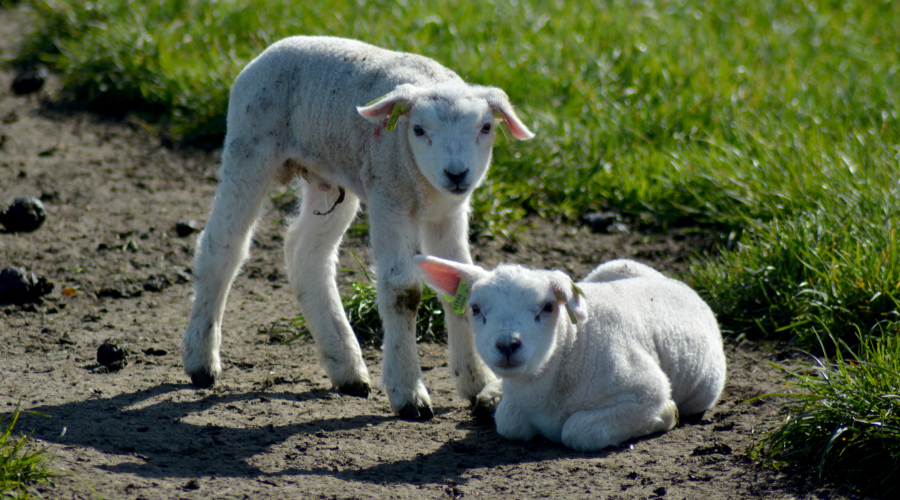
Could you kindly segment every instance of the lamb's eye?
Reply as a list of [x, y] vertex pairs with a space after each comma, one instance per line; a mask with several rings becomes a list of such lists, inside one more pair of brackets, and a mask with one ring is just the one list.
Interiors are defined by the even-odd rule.
[[475, 304], [471, 304], [470, 306], [473, 316], [478, 315], [481, 313], [479, 306]]
[[424, 135], [425, 133], [423, 127], [419, 125], [415, 125], [414, 128], [414, 133], [416, 137], [420, 137]]
[[491, 124], [489, 123], [485, 123], [482, 128], [481, 131], [483, 134], [487, 134], [490, 133], [491, 129]]
[[548, 302], [544, 307], [542, 310], [542, 312], [547, 313], [552, 313], [553, 311], [553, 304], [552, 302]]

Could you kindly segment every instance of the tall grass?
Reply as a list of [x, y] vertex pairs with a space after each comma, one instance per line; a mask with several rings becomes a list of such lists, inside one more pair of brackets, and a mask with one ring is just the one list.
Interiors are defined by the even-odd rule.
[[869, 193], [838, 185], [838, 192], [829, 197], [816, 200], [815, 207], [794, 216], [751, 225], [738, 249], [695, 264], [691, 279], [716, 311], [723, 328], [731, 333], [773, 339], [786, 339], [812, 349], [818, 347], [818, 338], [831, 336], [853, 346], [858, 332], [880, 332], [883, 321], [900, 321], [900, 211], [900, 191], [886, 192], [872, 188]]
[[30, 436], [23, 434], [16, 436], [13, 431], [21, 412], [18, 404], [13, 413], [6, 416], [0, 417], [0, 498], [27, 499], [33, 497], [33, 486], [48, 479], [55, 473], [47, 469], [47, 461], [43, 449], [33, 451]]
[[498, 147], [489, 186], [476, 192], [476, 216], [495, 222], [534, 212], [573, 218], [589, 210], [612, 207], [658, 226], [701, 223], [739, 227], [745, 217], [767, 219], [778, 214], [806, 209], [810, 200], [827, 195], [829, 179], [865, 178], [878, 185], [892, 177], [898, 139], [900, 5], [890, 1], [819, 2], [735, 0], [706, 2], [672, 1], [446, 1], [434, 3], [349, 0], [294, 2], [282, 0], [101, 0], [89, 3], [72, 0], [32, 0], [39, 29], [28, 40], [19, 62], [42, 60], [55, 67], [74, 96], [108, 108], [153, 111], [182, 138], [222, 137], [229, 85], [243, 66], [271, 42], [292, 34], [324, 34], [351, 37], [391, 48], [423, 53], [458, 71], [466, 80], [503, 87], [538, 133], [536, 141]]
[[900, 417], [897, 411], [899, 395], [897, 382], [900, 376], [900, 322], [884, 324], [885, 332], [879, 340], [861, 334], [859, 345], [854, 349], [843, 343], [834, 346], [835, 357], [816, 359], [815, 365], [804, 365], [804, 370], [794, 374], [794, 385], [801, 389], [801, 393], [791, 395], [788, 416], [781, 427], [758, 443], [752, 453], [774, 466], [799, 463], [808, 464], [817, 477], [836, 483], [843, 483], [886, 498], [895, 497], [900, 490]]

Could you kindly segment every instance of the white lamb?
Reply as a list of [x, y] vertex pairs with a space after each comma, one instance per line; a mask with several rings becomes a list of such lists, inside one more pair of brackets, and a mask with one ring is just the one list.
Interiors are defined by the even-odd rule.
[[[304, 179], [300, 212], [288, 228], [285, 243], [286, 268], [302, 313], [317, 345], [319, 361], [335, 386], [344, 393], [365, 397], [370, 389], [369, 376], [356, 339], [344, 314], [335, 280], [338, 245], [362, 203], [367, 204], [371, 246], [377, 266], [377, 303], [384, 325], [383, 384], [393, 410], [404, 418], [430, 418], [432, 414], [415, 347], [415, 318], [422, 288], [412, 258], [419, 250], [464, 262], [471, 262], [467, 240], [469, 197], [487, 174], [497, 127], [504, 121], [515, 139], [532, 139], [533, 133], [518, 119], [503, 90], [466, 84], [458, 75], [427, 57], [385, 50], [356, 41], [338, 38], [297, 36], [272, 44], [240, 73], [231, 90], [219, 186], [208, 223], [197, 244], [194, 266], [195, 300], [182, 345], [184, 369], [196, 386], [209, 387], [220, 373], [221, 329], [226, 298], [237, 272], [248, 254], [251, 235], [266, 195], [276, 184], [289, 182], [296, 174]], [[471, 400], [494, 377], [477, 356], [468, 316], [447, 312], [450, 359], [460, 396]]]
[[[502, 265], [490, 272], [480, 267], [417, 255], [416, 262], [429, 284], [466, 302], [472, 318], [478, 351], [491, 369], [502, 378], [502, 396], [494, 414], [498, 432], [506, 438], [527, 440], [538, 434], [581, 451], [598, 450], [640, 436], [673, 429], [680, 415], [698, 414], [710, 408], [719, 398], [725, 381], [726, 364], [721, 337], [715, 317], [707, 305], [691, 288], [642, 264], [620, 259], [600, 265], [577, 287], [566, 274], [556, 271], [534, 271], [515, 265]], [[495, 387], [488, 387], [482, 397], [490, 397]]]

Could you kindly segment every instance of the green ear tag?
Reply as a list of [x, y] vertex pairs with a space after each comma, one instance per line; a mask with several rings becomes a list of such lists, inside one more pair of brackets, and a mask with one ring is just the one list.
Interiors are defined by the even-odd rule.
[[410, 110], [409, 106], [402, 102], [397, 102], [392, 109], [392, 111], [385, 126], [385, 131], [389, 132], [393, 131], [396, 127], [400, 115], [401, 115]]
[[467, 305], [468, 293], [468, 283], [464, 280], [460, 280], [455, 296], [451, 297], [445, 294], [444, 299], [451, 303], [451, 310], [457, 314], [463, 314]]
[[[578, 324], [577, 318], [572, 310], [568, 300], [567, 300], [562, 292], [556, 290], [555, 294], [557, 301], [565, 302], [565, 308], [572, 324]], [[573, 291], [575, 297], [579, 296], [586, 297], [585, 293], [572, 281], [570, 283], [572, 287]]]
[[571, 309], [568, 303], [566, 303], [566, 310], [572, 324], [576, 324], [578, 323], [577, 318], [574, 313]]
[[501, 120], [499, 126], [504, 136], [508, 141], [512, 139], [511, 132], [508, 124], [504, 118], [502, 112], [494, 108], [493, 112], [493, 116]]
[[371, 106], [372, 105], [383, 99], [389, 95], [390, 94], [386, 94], [382, 96], [381, 96], [370, 102], [365, 105], [365, 107]]

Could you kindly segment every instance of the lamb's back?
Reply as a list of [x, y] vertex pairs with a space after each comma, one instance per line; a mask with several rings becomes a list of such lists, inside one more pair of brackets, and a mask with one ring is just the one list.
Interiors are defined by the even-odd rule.
[[678, 281], [663, 277], [645, 276], [600, 283], [581, 283], [589, 304], [589, 321], [579, 328], [579, 334], [591, 335], [592, 353], [604, 363], [619, 363], [614, 368], [623, 378], [640, 377], [639, 373], [629, 373], [629, 365], [621, 361], [628, 359], [630, 350], [640, 349], [653, 356], [669, 380], [673, 398], [683, 415], [697, 413], [715, 402], [724, 384], [725, 364], [721, 335], [714, 315], [705, 302], [688, 286]]

